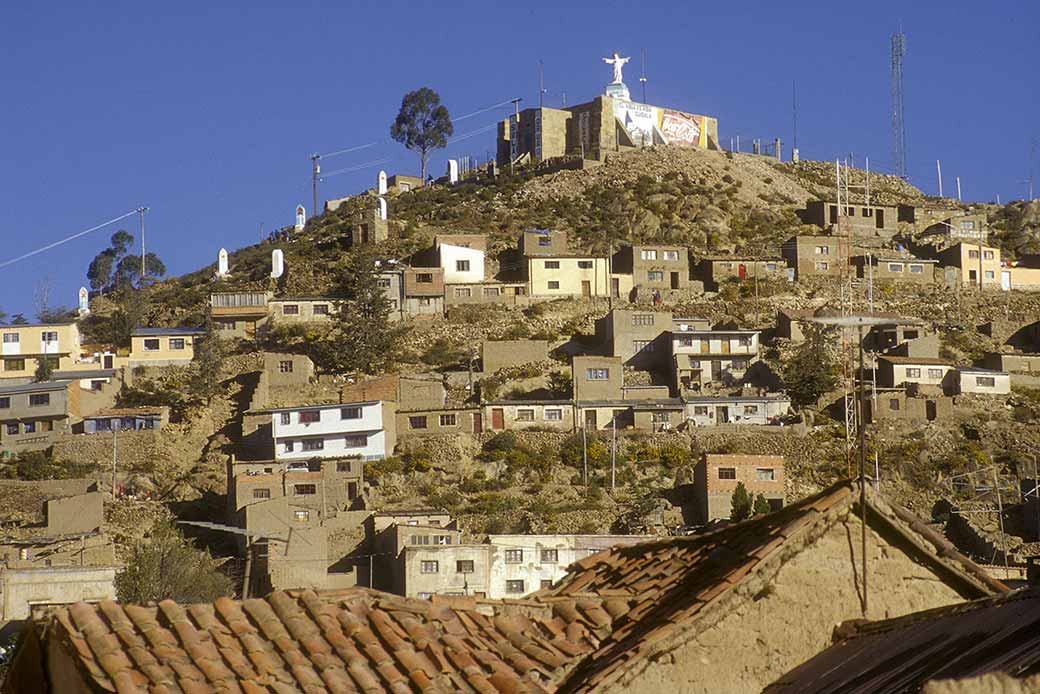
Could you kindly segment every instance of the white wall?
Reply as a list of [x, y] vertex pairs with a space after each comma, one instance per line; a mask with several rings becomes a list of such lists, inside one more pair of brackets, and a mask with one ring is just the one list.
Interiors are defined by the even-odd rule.
[[[386, 457], [387, 449], [382, 412], [382, 402], [347, 403], [316, 408], [304, 408], [288, 411], [290, 424], [282, 424], [282, 412], [272, 413], [272, 430], [275, 441], [275, 459], [280, 460], [309, 459], [316, 457], [339, 457], [357, 455], [367, 458]], [[344, 437], [349, 434], [367, 434], [368, 441], [366, 446], [358, 448], [346, 446]], [[324, 441], [323, 450], [303, 450], [302, 440], [319, 438]], [[341, 419], [341, 409], [360, 406], [362, 417], [357, 419]], [[320, 415], [320, 420], [312, 423], [300, 423], [301, 411], [317, 411]], [[287, 451], [287, 444], [290, 440], [293, 444], [293, 451]]]
[[[438, 248], [440, 264], [444, 271], [444, 284], [454, 284], [480, 282], [484, 281], [484, 270], [485, 254], [481, 250], [446, 244], [441, 244]], [[461, 260], [469, 262], [470, 269], [466, 271], [457, 271], [456, 262]]]
[[[952, 367], [945, 365], [929, 365], [895, 364], [893, 369], [894, 381], [893, 385], [897, 387], [905, 383], [914, 383], [924, 385], [932, 385], [941, 386], [947, 374]], [[908, 376], [908, 369], [920, 369], [920, 376], [912, 377]], [[929, 375], [929, 369], [938, 369], [942, 374], [938, 377]]]
[[[729, 409], [729, 423], [763, 425], [768, 424], [768, 419], [786, 413], [789, 409], [790, 401], [762, 400], [748, 401], [689, 402], [686, 406], [686, 418], [698, 426], [712, 426], [718, 424], [717, 407], [726, 405]], [[750, 414], [745, 414], [745, 405], [757, 406], [757, 412]], [[697, 414], [697, 407], [707, 407], [707, 414]]]
[[[973, 371], [959, 372], [959, 389], [961, 393], [994, 394], [1006, 394], [1010, 393], [1010, 375], [1003, 372], [992, 372], [992, 373]], [[989, 377], [994, 379], [994, 386], [990, 387], [978, 385], [976, 379], [980, 377]]]

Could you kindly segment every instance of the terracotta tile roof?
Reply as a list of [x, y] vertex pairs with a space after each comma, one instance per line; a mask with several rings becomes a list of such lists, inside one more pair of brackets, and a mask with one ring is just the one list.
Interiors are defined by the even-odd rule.
[[[747, 576], [772, 563], [773, 557], [789, 557], [809, 543], [797, 541], [811, 539], [852, 510], [859, 500], [858, 488], [848, 480], [779, 511], [698, 536], [676, 537], [607, 550], [574, 563], [558, 585], [530, 596], [551, 603], [562, 599], [600, 601], [614, 620], [599, 646], [578, 665], [561, 688], [562, 692], [586, 692], [616, 680], [633, 660], [650, 655], [714, 609]], [[926, 554], [968, 596], [979, 597], [1009, 590], [954, 550], [948, 542], [908, 512], [898, 511], [868, 492], [869, 519], [903, 535]]]
[[917, 691], [929, 680], [971, 678], [985, 673], [1000, 672], [1019, 677], [1040, 671], [1040, 590], [1030, 589], [999, 596], [920, 612], [889, 620], [843, 624], [836, 631], [835, 644], [783, 676], [765, 690], [769, 694], [817, 692], [861, 692], [875, 694]]
[[213, 603], [182, 606], [168, 600], [153, 606], [122, 605], [109, 601], [53, 609], [48, 613], [49, 637], [60, 639], [87, 682], [101, 690], [123, 692], [483, 692], [550, 692], [575, 659], [591, 650], [597, 642], [592, 628], [611, 619], [595, 606], [564, 619], [543, 609], [544, 616], [527, 617], [519, 606], [492, 617], [478, 611], [474, 599], [424, 601], [358, 588], [318, 594], [312, 591], [274, 592], [265, 598], [240, 601], [222, 598]]

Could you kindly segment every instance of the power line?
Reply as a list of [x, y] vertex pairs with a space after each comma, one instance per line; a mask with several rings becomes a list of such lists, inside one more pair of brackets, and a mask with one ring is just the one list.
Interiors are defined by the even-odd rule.
[[374, 160], [353, 166], [340, 169], [325, 173], [317, 180], [323, 181], [329, 177], [345, 173], [356, 171], [385, 163], [391, 161], [391, 158], [384, 158], [382, 159]]
[[97, 230], [131, 216], [137, 214], [140, 208], [135, 209], [100, 224], [57, 241], [10, 260], [0, 263], [0, 268], [6, 267], [15, 263], [64, 244]]

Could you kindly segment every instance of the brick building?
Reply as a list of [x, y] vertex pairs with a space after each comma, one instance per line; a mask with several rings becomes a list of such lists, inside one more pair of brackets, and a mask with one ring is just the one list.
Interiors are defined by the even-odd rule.
[[694, 493], [697, 500], [700, 522], [705, 523], [713, 520], [730, 518], [732, 495], [739, 483], [743, 483], [750, 496], [764, 495], [773, 511], [784, 506], [784, 456], [756, 455], [739, 455], [707, 454], [694, 470]]

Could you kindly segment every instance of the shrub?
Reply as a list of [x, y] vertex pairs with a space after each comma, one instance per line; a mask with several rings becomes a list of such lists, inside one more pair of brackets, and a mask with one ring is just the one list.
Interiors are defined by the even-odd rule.
[[741, 521], [749, 517], [752, 513], [752, 500], [743, 482], [738, 482], [731, 498], [731, 520], [736, 522]]

